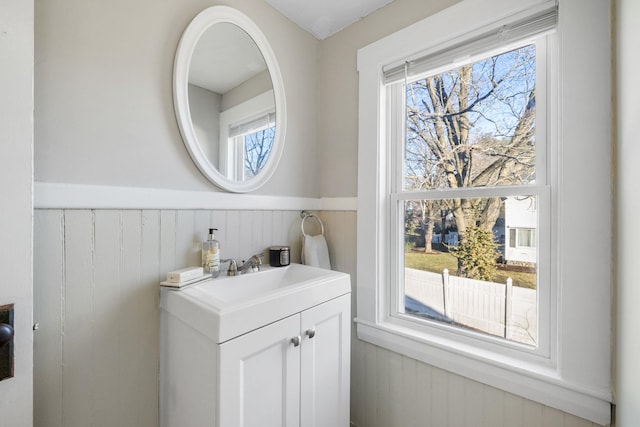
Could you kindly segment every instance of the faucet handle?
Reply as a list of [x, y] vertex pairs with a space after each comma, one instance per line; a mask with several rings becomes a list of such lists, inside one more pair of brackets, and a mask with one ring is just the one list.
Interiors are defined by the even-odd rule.
[[250, 257], [249, 261], [251, 264], [251, 270], [254, 271], [260, 271], [260, 267], [262, 266], [262, 257], [265, 255], [262, 253], [258, 253], [260, 254], [251, 255], [251, 259]]
[[221, 263], [225, 262], [229, 262], [229, 267], [227, 273], [228, 276], [236, 276], [238, 271], [237, 267], [237, 263], [235, 259], [225, 259], [221, 260]]

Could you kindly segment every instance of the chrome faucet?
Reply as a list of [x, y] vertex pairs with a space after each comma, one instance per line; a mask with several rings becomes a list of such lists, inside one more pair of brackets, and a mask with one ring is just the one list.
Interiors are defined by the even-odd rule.
[[231, 258], [229, 259], [225, 259], [221, 260], [221, 263], [228, 262], [229, 262], [229, 267], [227, 271], [227, 275], [230, 276], [234, 276], [238, 275], [238, 272], [236, 260]]
[[241, 274], [246, 272], [249, 270], [254, 271], [260, 271], [262, 263], [261, 257], [264, 255], [262, 254], [256, 254], [251, 256], [248, 260], [238, 267], [238, 270]]
[[261, 258], [264, 255], [262, 254], [256, 254], [252, 256], [245, 262], [244, 262], [239, 268], [235, 259], [225, 259], [220, 262], [229, 262], [229, 267], [227, 271], [227, 276], [234, 276], [245, 273], [250, 270], [251, 271], [260, 271], [262, 263]]

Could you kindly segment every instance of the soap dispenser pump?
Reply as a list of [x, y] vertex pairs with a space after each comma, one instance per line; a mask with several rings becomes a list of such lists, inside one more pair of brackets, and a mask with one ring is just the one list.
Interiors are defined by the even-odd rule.
[[208, 239], [202, 243], [202, 266], [205, 274], [212, 274], [215, 278], [220, 274], [220, 243], [215, 238], [214, 231], [219, 230], [216, 228], [210, 228], [209, 231]]

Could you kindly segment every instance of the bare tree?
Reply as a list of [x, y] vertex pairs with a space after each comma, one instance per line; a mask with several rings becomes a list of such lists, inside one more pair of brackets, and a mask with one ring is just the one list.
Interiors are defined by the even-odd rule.
[[244, 160], [245, 164], [245, 174], [249, 177], [255, 176], [264, 167], [272, 148], [275, 128], [271, 127], [245, 136], [244, 140], [245, 146], [245, 156]]
[[[535, 46], [526, 46], [521, 48], [421, 79], [407, 86], [407, 139], [405, 149], [406, 184], [410, 189], [479, 187], [527, 183], [535, 179]], [[478, 199], [460, 198], [448, 200], [450, 211], [454, 216], [458, 232], [462, 240], [468, 226], [473, 224], [490, 232], [499, 217], [502, 199]], [[422, 214], [427, 222], [439, 215], [429, 209], [443, 209], [443, 204], [429, 206], [426, 200]]]
[[[442, 179], [442, 175], [438, 169], [436, 160], [424, 144], [416, 143], [418, 144], [407, 144], [405, 156], [406, 158], [405, 186], [408, 188], [421, 190], [438, 187]], [[440, 220], [440, 212], [442, 208], [442, 202], [438, 200], [421, 200], [417, 202], [416, 219], [415, 217], [416, 226], [422, 230], [425, 241], [425, 253], [429, 253], [433, 252], [432, 245], [434, 230], [436, 222]]]

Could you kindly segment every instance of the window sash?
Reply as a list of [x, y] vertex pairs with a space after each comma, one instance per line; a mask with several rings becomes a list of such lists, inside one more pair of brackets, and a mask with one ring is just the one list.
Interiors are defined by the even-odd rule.
[[[549, 139], [548, 122], [547, 91], [548, 41], [545, 34], [532, 39], [519, 42], [489, 53], [483, 52], [474, 58], [468, 58], [465, 62], [454, 65], [449, 64], [446, 69], [437, 71], [441, 72], [496, 55], [503, 53], [528, 44], [534, 44], [536, 51], [536, 126], [535, 137], [536, 141], [535, 168], [536, 183], [544, 185], [549, 181], [547, 164], [549, 147], [546, 143]], [[391, 170], [391, 188], [393, 192], [416, 192], [413, 190], [404, 188], [404, 165], [398, 162], [403, 162], [406, 137], [405, 127], [406, 115], [403, 84], [418, 80], [425, 76], [416, 76], [411, 80], [402, 80], [386, 86], [386, 107], [385, 112], [387, 116], [387, 139], [392, 150], [389, 154], [391, 163], [400, 167]], [[451, 191], [456, 189], [442, 188], [435, 191]]]
[[[453, 333], [458, 340], [470, 345], [485, 349], [498, 345], [504, 350], [508, 348], [514, 351], [530, 354], [534, 359], [540, 357], [544, 359], [551, 357], [552, 322], [551, 315], [553, 309], [552, 296], [555, 288], [551, 280], [551, 194], [550, 186], [531, 185], [523, 186], [464, 189], [456, 189], [449, 191], [433, 191], [391, 194], [389, 199], [390, 207], [390, 264], [388, 293], [378, 301], [379, 309], [384, 315], [384, 320], [418, 331], [428, 336], [444, 336]], [[403, 313], [404, 293], [404, 202], [411, 200], [437, 200], [454, 198], [479, 198], [519, 196], [525, 195], [537, 196], [538, 232], [536, 284], [538, 335], [536, 347], [525, 346], [517, 342], [457, 327], [453, 327], [435, 320], [414, 319], [412, 315]]]
[[[470, 345], [487, 348], [497, 345], [504, 349], [545, 359], [551, 357], [551, 318], [552, 302], [550, 229], [551, 225], [551, 190], [548, 185], [547, 168], [548, 135], [546, 116], [547, 38], [543, 35], [536, 38], [512, 44], [490, 55], [497, 54], [525, 44], [536, 43], [536, 53], [536, 183], [506, 186], [449, 188], [426, 190], [407, 190], [404, 186], [404, 153], [406, 137], [406, 106], [404, 80], [398, 81], [383, 88], [384, 115], [386, 122], [386, 137], [389, 162], [386, 166], [389, 178], [389, 206], [390, 266], [388, 278], [389, 285], [378, 301], [379, 310], [385, 320], [427, 335], [453, 335]], [[536, 194], [539, 204], [538, 220], [539, 238], [537, 276], [538, 341], [536, 347], [526, 346], [502, 338], [450, 326], [435, 320], [413, 319], [411, 315], [405, 313], [401, 306], [404, 302], [404, 200], [506, 197]], [[488, 57], [487, 52], [480, 52], [479, 56]], [[478, 59], [468, 59], [465, 63], [473, 62]]]
[[[262, 119], [261, 125], [254, 128], [247, 132], [241, 133], [228, 139], [228, 152], [230, 157], [229, 164], [231, 166], [228, 170], [228, 174], [234, 179], [239, 181], [243, 181], [248, 178], [245, 167], [246, 155], [246, 138], [251, 135], [258, 132], [267, 130], [275, 126], [275, 122], [267, 122], [266, 125]], [[258, 123], [257, 120], [252, 123]], [[270, 117], [270, 115], [264, 117]]]
[[275, 126], [275, 112], [271, 112], [260, 116], [256, 118], [234, 125], [229, 127], [229, 138], [234, 138], [239, 136], [248, 135], [267, 128]]

